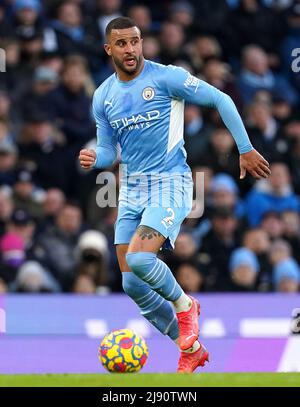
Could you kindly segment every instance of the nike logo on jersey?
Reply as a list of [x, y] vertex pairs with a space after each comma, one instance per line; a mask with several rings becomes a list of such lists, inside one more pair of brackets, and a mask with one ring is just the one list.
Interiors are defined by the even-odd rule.
[[105, 100], [104, 104], [105, 106], [108, 105], [112, 106], [112, 102], [111, 102], [107, 100]]

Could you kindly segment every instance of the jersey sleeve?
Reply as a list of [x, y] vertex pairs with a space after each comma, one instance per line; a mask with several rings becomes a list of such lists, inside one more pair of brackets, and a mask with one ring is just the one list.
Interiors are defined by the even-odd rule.
[[116, 159], [117, 155], [117, 136], [113, 129], [110, 125], [105, 115], [103, 108], [103, 102], [99, 94], [96, 91], [93, 97], [92, 109], [94, 118], [96, 123], [97, 133], [96, 160], [93, 168], [103, 168], [110, 167]]
[[202, 106], [211, 107], [217, 109], [224, 123], [232, 135], [237, 145], [238, 149], [241, 154], [251, 151], [253, 149], [242, 120], [231, 97], [223, 92], [202, 80], [190, 74], [189, 72], [182, 68], [169, 65], [166, 70], [165, 82], [169, 96], [176, 98], [183, 99], [190, 103], [196, 104]]

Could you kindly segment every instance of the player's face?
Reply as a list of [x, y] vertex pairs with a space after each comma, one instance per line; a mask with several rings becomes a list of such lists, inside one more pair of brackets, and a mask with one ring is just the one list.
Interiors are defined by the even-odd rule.
[[109, 41], [104, 47], [109, 56], [111, 56], [117, 68], [124, 72], [126, 74], [132, 76], [138, 72], [143, 60], [142, 47], [142, 41], [140, 31], [137, 27], [130, 27], [132, 28], [120, 29], [113, 29], [109, 37]]

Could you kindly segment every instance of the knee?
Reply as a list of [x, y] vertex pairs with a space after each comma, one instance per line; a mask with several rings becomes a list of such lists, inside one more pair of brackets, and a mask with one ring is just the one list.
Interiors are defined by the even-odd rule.
[[151, 252], [132, 252], [126, 254], [126, 259], [127, 263], [131, 270], [135, 273], [146, 271], [153, 265], [156, 259], [156, 254], [155, 254]]

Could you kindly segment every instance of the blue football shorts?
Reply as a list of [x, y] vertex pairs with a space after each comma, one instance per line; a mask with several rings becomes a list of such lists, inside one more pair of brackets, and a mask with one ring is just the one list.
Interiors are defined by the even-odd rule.
[[165, 177], [160, 174], [155, 177], [151, 176], [150, 179], [140, 179], [140, 176], [133, 177], [123, 185], [122, 181], [119, 196], [118, 216], [115, 225], [115, 244], [129, 244], [138, 226], [142, 225], [150, 227], [154, 229], [164, 236], [166, 240], [163, 247], [169, 249], [174, 249], [175, 241], [179, 233], [182, 222], [188, 215], [192, 209], [193, 193], [193, 183], [191, 173], [185, 173], [183, 174], [169, 174]]

